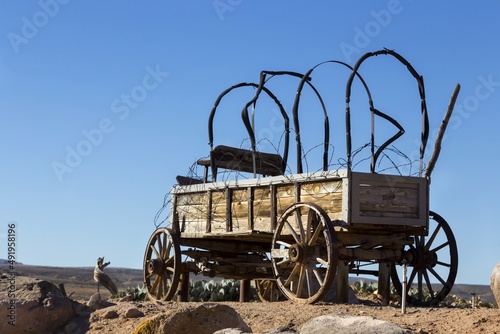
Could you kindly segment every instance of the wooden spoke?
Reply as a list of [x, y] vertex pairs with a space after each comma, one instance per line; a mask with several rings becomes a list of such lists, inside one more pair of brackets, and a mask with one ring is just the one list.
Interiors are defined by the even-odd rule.
[[282, 301], [286, 299], [282, 293], [277, 285], [275, 280], [256, 280], [255, 283], [256, 288], [259, 299], [263, 302], [267, 302]]
[[161, 256], [154, 246], [155, 245], [150, 245], [151, 250], [152, 249], [156, 256], [156, 258], [161, 258]]
[[314, 269], [313, 272], [315, 277], [317, 281], [320, 285], [323, 285], [323, 279], [320, 274], [318, 270], [316, 269]]
[[288, 230], [292, 235], [296, 243], [300, 242], [300, 236], [298, 235], [297, 234], [295, 230], [287, 220], [285, 223], [285, 224], [288, 229]]
[[148, 242], [144, 256], [143, 275], [145, 284], [149, 298], [153, 300], [170, 300], [175, 294], [180, 280], [181, 268], [181, 262], [180, 245], [177, 236], [169, 228], [158, 228], [151, 236]]
[[429, 239], [424, 249], [427, 251], [431, 248], [430, 247], [433, 243], [436, 237], [441, 229], [441, 227], [439, 224], [434, 231], [432, 235]]
[[163, 257], [162, 257], [164, 261], [167, 261], [170, 257], [171, 250], [172, 246], [172, 242], [168, 242], [167, 247], [166, 245], [165, 251]]
[[300, 207], [299, 209], [295, 211], [296, 223], [299, 230], [300, 235], [300, 239], [296, 242], [300, 242], [304, 240], [305, 236], [304, 232], [304, 228], [301, 217], [302, 215]]
[[440, 250], [450, 245], [449, 242], [446, 242], [441, 245], [437, 247], [430, 251], [430, 252], [435, 253]]
[[163, 245], [161, 239], [161, 234], [159, 234], [156, 236], [156, 240], [158, 244], [159, 254], [160, 254], [159, 258], [163, 259], [164, 257], [164, 250]]
[[292, 271], [285, 282], [282, 284], [286, 287], [289, 287], [296, 276], [300, 270], [301, 269], [300, 264], [296, 264]]
[[[458, 269], [458, 253], [456, 241], [449, 225], [443, 218], [434, 212], [430, 212], [429, 217], [429, 237], [421, 236], [415, 236], [415, 241], [414, 245], [410, 245], [404, 252], [408, 260], [407, 264], [410, 273], [407, 282], [407, 301], [413, 305], [428, 306], [437, 304], [443, 300], [450, 292], [455, 280]], [[402, 286], [397, 267], [393, 266], [391, 275], [393, 284], [398, 293], [403, 294]], [[412, 288], [417, 290], [416, 296], [410, 293]], [[435, 289], [438, 283], [440, 289]], [[433, 244], [437, 244], [436, 248]]]

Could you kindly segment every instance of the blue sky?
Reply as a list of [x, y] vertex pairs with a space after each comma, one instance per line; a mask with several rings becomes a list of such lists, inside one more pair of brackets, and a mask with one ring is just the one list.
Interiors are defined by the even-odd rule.
[[[497, 205], [500, 182], [497, 176], [500, 114], [499, 22], [500, 4], [496, 1], [469, 2], [400, 0], [396, 1], [275, 1], [271, 2], [240, 0], [190, 1], [153, 1], [143, 2], [55, 0], [25, 1], [5, 0], [0, 3], [0, 190], [0, 258], [7, 257], [6, 237], [8, 223], [17, 223], [17, 260], [27, 264], [58, 266], [93, 266], [96, 258], [103, 255], [116, 267], [141, 268], [145, 245], [155, 227], [153, 220], [177, 175], [186, 175], [194, 161], [208, 154], [207, 118], [213, 103], [221, 91], [236, 83], [257, 81], [261, 70], [286, 70], [302, 72], [323, 61], [333, 59], [352, 64], [366, 52], [389, 48], [403, 55], [424, 76], [432, 132], [438, 128], [456, 83], [461, 83], [461, 92], [432, 179], [430, 200], [432, 209], [443, 216], [452, 227], [459, 247], [459, 283], [489, 284], [489, 276], [500, 255]], [[367, 64], [365, 72], [377, 91], [390, 87], [379, 100], [395, 118], [406, 121], [408, 131], [420, 131], [418, 118], [410, 118], [406, 96], [399, 92], [409, 87], [413, 100], [417, 91], [409, 74], [399, 65], [386, 59], [376, 59]], [[318, 83], [337, 96], [339, 109], [328, 116], [332, 123], [343, 125], [345, 81], [327, 86], [327, 71], [318, 74]], [[232, 122], [230, 111], [217, 118], [216, 143], [226, 144], [242, 133], [235, 127], [223, 128], [222, 119]], [[278, 78], [275, 89], [293, 94], [298, 81]], [[304, 117], [304, 133], [316, 134], [313, 117]], [[344, 143], [332, 143], [341, 153]], [[282, 102], [290, 108], [293, 101], [284, 98]], [[411, 111], [418, 114], [418, 100]], [[405, 148], [414, 149], [413, 141]]]

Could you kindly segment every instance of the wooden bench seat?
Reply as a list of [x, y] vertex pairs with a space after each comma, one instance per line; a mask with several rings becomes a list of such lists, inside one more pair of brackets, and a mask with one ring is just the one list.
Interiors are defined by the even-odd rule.
[[[208, 167], [212, 166], [212, 177], [214, 182], [217, 174], [217, 169], [221, 168], [243, 172], [254, 173], [253, 152], [249, 150], [221, 145], [214, 147], [210, 154], [210, 160], [200, 160], [196, 163], [205, 167], [205, 180], [207, 180], [207, 175]], [[259, 152], [255, 152], [255, 173], [260, 175], [269, 176], [283, 175], [285, 168], [283, 158], [278, 154], [265, 153]]]

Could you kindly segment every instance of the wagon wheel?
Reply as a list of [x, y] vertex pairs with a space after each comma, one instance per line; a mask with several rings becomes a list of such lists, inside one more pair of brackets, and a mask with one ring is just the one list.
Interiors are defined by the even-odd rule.
[[181, 256], [178, 236], [170, 229], [166, 228], [158, 228], [151, 236], [148, 242], [144, 257], [144, 266], [143, 273], [145, 285], [147, 289], [147, 293], [150, 299], [155, 300], [170, 300], [176, 292], [180, 278], [181, 270]]
[[267, 279], [260, 280], [255, 280], [257, 294], [261, 302], [269, 302], [282, 301], [286, 299], [277, 284], [275, 280]]
[[271, 252], [273, 271], [278, 286], [287, 298], [302, 303], [313, 303], [319, 301], [329, 291], [335, 275], [338, 259], [338, 244], [336, 235], [329, 217], [323, 209], [314, 203], [295, 203], [288, 208], [279, 219], [277, 228], [274, 233]]
[[[458, 264], [458, 253], [456, 241], [451, 229], [446, 221], [440, 216], [430, 210], [429, 221], [429, 237], [420, 236], [416, 236], [414, 244], [405, 249], [405, 257], [408, 266], [407, 285], [407, 301], [413, 305], [424, 306], [434, 305], [444, 300], [452, 288], [457, 274]], [[391, 275], [393, 284], [398, 293], [402, 296], [402, 285], [398, 275], [398, 270], [393, 266]], [[432, 277], [438, 281], [442, 286], [441, 291], [435, 291], [431, 283]], [[416, 290], [416, 295], [412, 294], [412, 289]]]

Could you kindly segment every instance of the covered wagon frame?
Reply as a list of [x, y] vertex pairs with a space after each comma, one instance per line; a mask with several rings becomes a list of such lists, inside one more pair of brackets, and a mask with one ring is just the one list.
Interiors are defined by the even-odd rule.
[[[378, 277], [378, 287], [384, 303], [388, 303], [391, 281], [400, 294], [407, 296], [397, 272], [397, 264], [411, 268], [407, 286], [417, 288], [417, 294], [407, 299], [415, 305], [430, 305], [443, 300], [452, 288], [458, 268], [458, 254], [456, 242], [449, 226], [442, 217], [429, 210], [430, 175], [438, 157], [442, 138], [459, 90], [458, 84], [453, 94], [430, 160], [425, 169], [423, 160], [429, 134], [429, 127], [423, 79], [408, 61], [394, 51], [385, 49], [365, 54], [353, 66], [337, 61], [329, 61], [317, 65], [304, 74], [286, 71], [261, 71], [259, 84], [243, 83], [231, 87], [219, 95], [209, 116], [210, 158], [197, 161], [204, 169], [203, 178], [177, 177], [178, 184], [172, 188], [168, 226], [156, 228], [148, 241], [144, 257], [144, 281], [151, 299], [171, 300], [176, 294], [180, 301], [186, 300], [190, 273], [242, 280], [241, 301], [248, 300], [248, 283], [255, 280], [260, 299], [270, 301], [284, 297], [299, 303], [312, 303], [322, 300], [332, 287], [336, 287], [336, 302], [347, 303], [348, 273], [374, 275]], [[421, 100], [421, 139], [418, 176], [380, 174], [375, 171], [377, 160], [386, 148], [405, 133], [403, 127], [394, 119], [375, 108], [370, 92], [359, 70], [365, 60], [378, 55], [389, 55], [401, 62], [416, 80]], [[316, 67], [327, 63], [335, 63], [347, 67], [351, 72], [346, 87], [346, 164], [344, 169], [329, 170], [327, 160], [329, 141], [329, 120], [322, 97], [309, 80]], [[301, 92], [304, 86], [311, 87], [324, 111], [324, 139], [323, 170], [311, 174], [302, 171], [300, 123], [298, 118]], [[248, 149], [213, 144], [213, 120], [220, 101], [232, 90], [248, 86], [256, 88], [255, 96], [242, 108], [242, 118], [252, 146]], [[351, 116], [350, 104], [351, 90], [354, 80], [360, 80], [367, 94], [372, 122], [370, 147], [371, 157], [369, 172], [353, 171], [352, 163]], [[271, 98], [278, 107], [283, 118], [285, 138], [283, 152], [258, 152], [250, 109], [263, 93]], [[268, 79], [282, 75], [294, 76], [300, 80], [292, 111], [292, 117], [297, 153], [297, 173], [287, 174], [290, 125], [289, 116], [278, 99], [266, 86]], [[399, 131], [380, 146], [375, 145], [375, 117], [381, 117], [395, 126]], [[222, 169], [252, 174], [251, 178], [219, 181], [216, 177]], [[376, 271], [361, 264], [379, 265]], [[439, 287], [431, 283], [431, 277], [439, 281]]]

